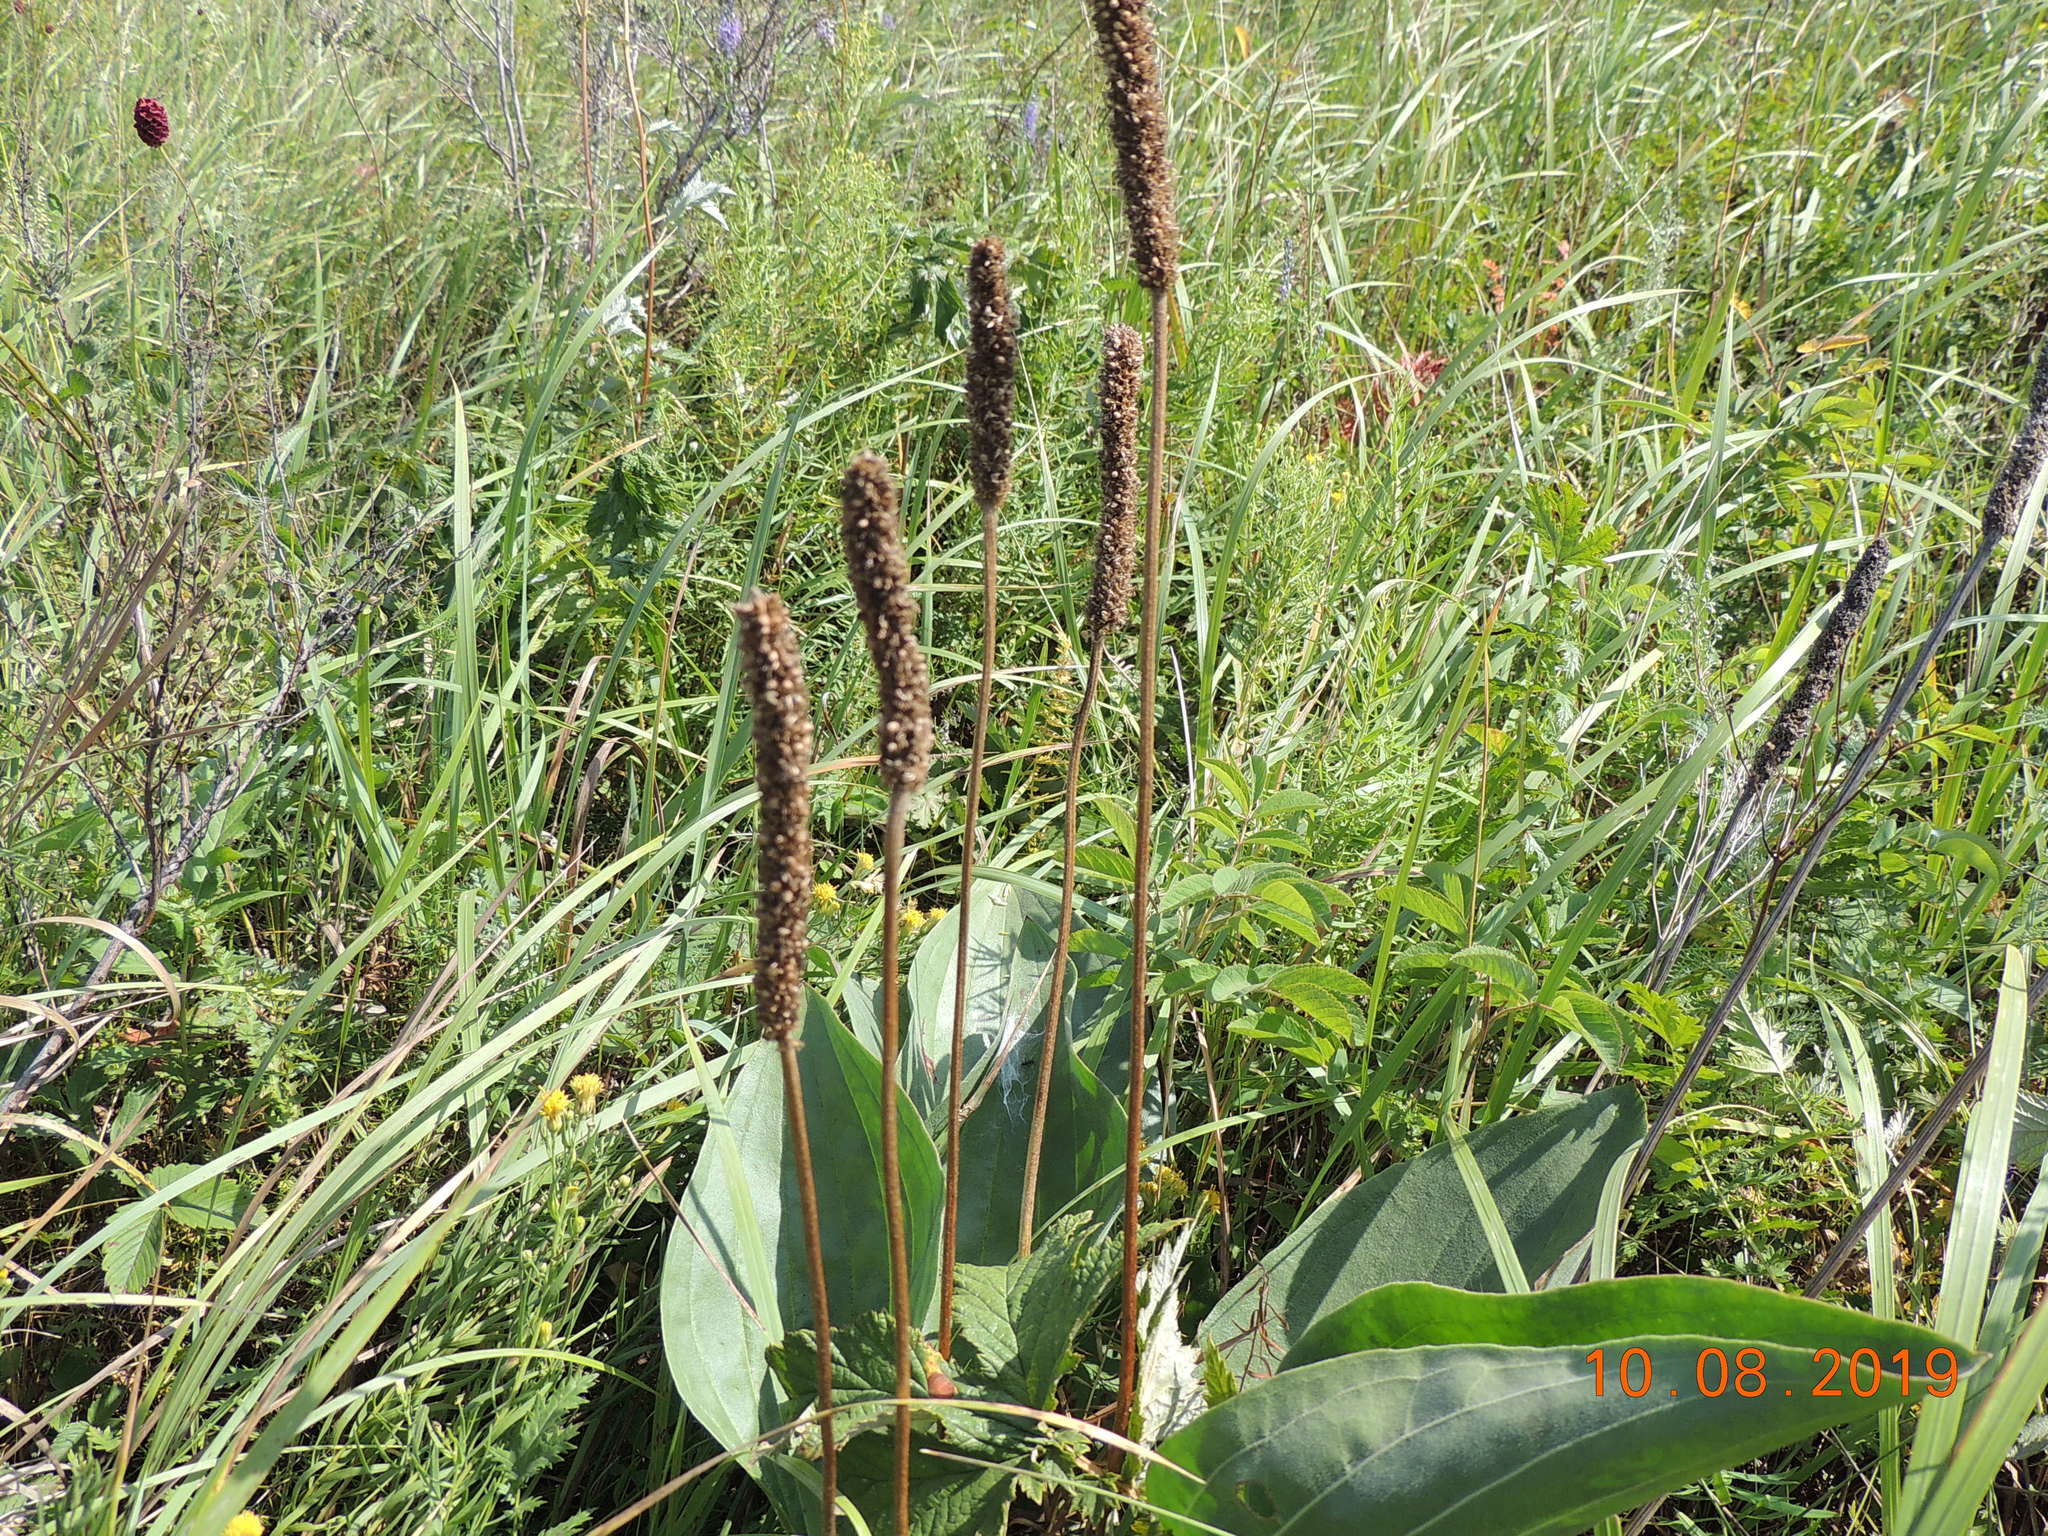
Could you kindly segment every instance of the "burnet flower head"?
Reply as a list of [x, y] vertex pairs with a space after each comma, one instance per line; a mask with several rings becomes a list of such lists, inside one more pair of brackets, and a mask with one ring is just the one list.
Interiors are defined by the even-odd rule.
[[168, 142], [171, 130], [167, 111], [160, 102], [152, 98], [142, 97], [136, 101], [133, 111], [134, 130], [142, 143], [149, 148], [159, 148]]

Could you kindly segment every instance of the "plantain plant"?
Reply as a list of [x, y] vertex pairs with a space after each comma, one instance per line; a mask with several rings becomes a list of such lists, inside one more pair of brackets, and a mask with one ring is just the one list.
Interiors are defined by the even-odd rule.
[[[1973, 1122], [1954, 1251], [1965, 1256], [1930, 1328], [1722, 1280], [1614, 1276], [1620, 1217], [1765, 946], [1899, 711], [1890, 710], [1764, 921], [1720, 1008], [1652, 1121], [1631, 1087], [1530, 1101], [1511, 1072], [1477, 1128], [1462, 1100], [1467, 1062], [1453, 1059], [1435, 1147], [1325, 1199], [1211, 1308], [1197, 1329], [1203, 1400], [1190, 1412], [1147, 1395], [1148, 1364], [1192, 1358], [1158, 1300], [1141, 1313], [1139, 1191], [1148, 1135], [1162, 1154], [1148, 1076], [1176, 1013], [1255, 994], [1263, 1004], [1248, 1026], [1314, 1065], [1371, 1053], [1388, 946], [1370, 978], [1312, 963], [1216, 967], [1164, 932], [1174, 909], [1245, 896], [1282, 930], [1317, 939], [1314, 905], [1282, 862], [1196, 871], [1162, 890], [1152, 819], [1164, 519], [1165, 386], [1179, 253], [1156, 39], [1146, 0], [1093, 0], [1133, 266], [1150, 301], [1151, 393], [1140, 574], [1136, 814], [1103, 813], [1128, 845], [1128, 908], [1079, 901], [1079, 763], [1106, 656], [1132, 594], [1138, 336], [1117, 328], [1105, 340], [1102, 535], [1085, 639], [1088, 679], [1069, 752], [1060, 880], [977, 865], [973, 826], [995, 656], [995, 514], [1007, 476], [1015, 337], [1007, 333], [1000, 385], [970, 391], [977, 503], [983, 514], [983, 653], [962, 862], [963, 899], [899, 976], [903, 822], [933, 750], [927, 680], [888, 470], [873, 454], [854, 460], [842, 498], [849, 567], [879, 685], [878, 763], [889, 791], [881, 977], [804, 1003], [802, 1071], [791, 1066], [798, 1029], [783, 1019], [701, 1080], [708, 1132], [668, 1247], [661, 1305], [668, 1362], [691, 1413], [756, 1477], [791, 1530], [829, 1530], [841, 1511], [898, 1536], [1004, 1532], [1018, 1487], [1077, 1489], [1100, 1510], [1136, 1503], [1166, 1531], [1303, 1536], [1562, 1536], [1618, 1521], [1698, 1477], [1825, 1431], [1881, 1415], [1894, 1529], [1912, 1536], [1956, 1536], [2048, 1378], [2048, 1330], [2023, 1312], [2048, 1213], [2037, 1198], [1992, 1282], [1992, 1232], [2025, 1028], [2027, 957], [2010, 955], [1989, 1075], [1992, 1113]], [[1734, 812], [1647, 961], [1654, 985], [1701, 919], [1710, 885], [1754, 836], [1784, 762], [1802, 744], [1881, 583], [1888, 550], [1882, 533], [1867, 545], [1751, 770]], [[1587, 1035], [1609, 1070], [1626, 1065], [1628, 1039], [1617, 1008], [1492, 946], [1410, 956], [1484, 978], [1514, 1002]], [[2038, 379], [2034, 405], [1996, 489], [1984, 549], [2003, 539], [2048, 447], [2048, 384]], [[1115, 1347], [1099, 1362], [1075, 1357], [1096, 1304], [1121, 1281]], [[974, 281], [984, 320], [1003, 317], [999, 245], [982, 242]], [[1900, 1412], [1924, 1403], [1911, 1463], [1901, 1461]], [[1154, 1291], [1178, 1280], [1171, 1246], [1154, 1267]], [[1428, 905], [1397, 876], [1395, 909]], [[763, 886], [788, 884], [764, 846]], [[1240, 815], [1259, 798], [1238, 775]], [[1916, 687], [1939, 630], [1901, 690]]]

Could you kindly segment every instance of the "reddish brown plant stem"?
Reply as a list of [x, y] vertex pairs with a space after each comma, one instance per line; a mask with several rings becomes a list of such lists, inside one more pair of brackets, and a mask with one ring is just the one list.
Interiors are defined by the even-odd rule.
[[897, 1081], [901, 1043], [900, 960], [900, 887], [903, 843], [910, 791], [900, 786], [891, 791], [884, 838], [884, 913], [882, 967], [882, 1085], [880, 1125], [894, 1339], [894, 1395], [897, 1400], [894, 1424], [894, 1517], [898, 1536], [910, 1536], [910, 1517], [911, 1397], [913, 1388], [910, 1327], [911, 1292], [900, 1168], [900, 1132]]
[[1092, 645], [1084, 688], [1069, 743], [1065, 786], [1061, 902], [1051, 976], [1049, 1011], [1042, 1040], [1020, 1196], [1018, 1257], [1030, 1256], [1035, 1228], [1037, 1195], [1046, 1121], [1049, 1114], [1056, 1051], [1059, 1047], [1067, 965], [1070, 956], [1073, 913], [1076, 895], [1079, 780], [1089, 722], [1099, 691], [1106, 637], [1098, 636]]
[[837, 1521], [838, 1447], [834, 1423], [829, 1298], [821, 1242], [821, 1224], [803, 1099], [796, 1039], [785, 1036], [779, 1043], [785, 1094], [786, 1120], [796, 1170], [801, 1218], [806, 1236], [806, 1251], [817, 1341], [817, 1409], [822, 1439], [821, 1480], [823, 1536], [835, 1536]]
[[1166, 424], [1166, 380], [1169, 346], [1168, 292], [1161, 287], [1151, 293], [1152, 380], [1140, 623], [1140, 740], [1135, 833], [1137, 843], [1132, 913], [1132, 993], [1125, 1168], [1119, 1389], [1112, 1425], [1117, 1434], [1128, 1436], [1136, 1386], [1138, 1301], [1137, 1296], [1139, 1192], [1145, 1080], [1152, 829], [1156, 756], [1153, 738], [1157, 705], [1157, 673]]

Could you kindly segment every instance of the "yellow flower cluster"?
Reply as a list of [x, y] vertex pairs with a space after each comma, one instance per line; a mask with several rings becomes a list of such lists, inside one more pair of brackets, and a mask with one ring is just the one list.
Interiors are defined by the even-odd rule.
[[264, 1536], [264, 1524], [260, 1517], [251, 1512], [244, 1511], [231, 1518], [223, 1529], [223, 1536]]
[[573, 1109], [585, 1115], [593, 1112], [604, 1089], [603, 1079], [596, 1074], [582, 1073], [570, 1078], [567, 1092], [559, 1088], [551, 1089], [544, 1093], [538, 1103], [538, 1111], [551, 1130], [559, 1130]]
[[551, 1130], [558, 1129], [570, 1112], [571, 1101], [568, 1095], [560, 1089], [550, 1089], [541, 1098], [538, 1106], [539, 1112]]

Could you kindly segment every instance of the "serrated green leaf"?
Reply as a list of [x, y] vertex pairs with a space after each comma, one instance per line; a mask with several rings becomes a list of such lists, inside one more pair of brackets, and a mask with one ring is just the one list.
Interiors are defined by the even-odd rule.
[[1476, 972], [1512, 994], [1512, 1000], [1525, 1000], [1535, 996], [1539, 984], [1533, 969], [1519, 957], [1497, 946], [1483, 945], [1468, 945], [1450, 956], [1451, 963], [1455, 966]]
[[1572, 990], [1561, 994], [1549, 1004], [1550, 1011], [1565, 1027], [1578, 1033], [1590, 1043], [1604, 1066], [1611, 1071], [1619, 1070], [1627, 1057], [1628, 1039], [1625, 1018], [1602, 1000], [1585, 991]]
[[1403, 908], [1455, 935], [1463, 935], [1466, 928], [1466, 914], [1446, 897], [1432, 889], [1410, 885], [1388, 890], [1385, 894], [1390, 902]]
[[1341, 995], [1361, 996], [1371, 992], [1371, 980], [1331, 964], [1301, 964], [1283, 967], [1266, 978], [1266, 986], [1276, 986], [1296, 982], [1307, 983]]
[[1121, 1249], [1094, 1221], [1072, 1216], [1050, 1225], [1038, 1238], [1031, 1256], [1003, 1267], [963, 1265], [957, 1270], [956, 1327], [959, 1335], [972, 1344], [995, 1398], [1035, 1408], [1049, 1407], [1075, 1336], [1121, 1267]]
[[1265, 989], [1285, 1001], [1317, 1023], [1325, 1031], [1336, 1038], [1349, 1041], [1363, 1031], [1363, 1018], [1356, 1008], [1333, 992], [1313, 983], [1296, 979], [1276, 979], [1265, 983]]
[[[215, 1176], [173, 1198], [162, 1208], [172, 1221], [188, 1229], [205, 1231], [228, 1230], [235, 1226], [248, 1202], [249, 1192], [227, 1176]], [[192, 1163], [176, 1163], [152, 1170], [151, 1179], [160, 1188], [195, 1171], [200, 1165]]]
[[129, 1294], [147, 1293], [152, 1289], [161, 1263], [165, 1220], [163, 1209], [159, 1208], [138, 1221], [133, 1221], [109, 1237], [100, 1254], [105, 1281], [110, 1291]]

